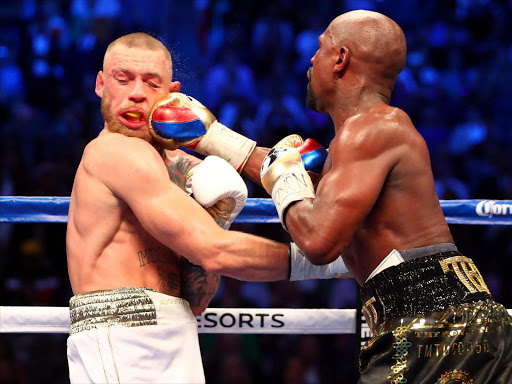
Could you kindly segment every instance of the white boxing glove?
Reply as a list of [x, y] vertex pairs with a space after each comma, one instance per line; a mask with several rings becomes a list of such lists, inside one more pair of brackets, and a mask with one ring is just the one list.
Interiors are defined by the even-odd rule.
[[228, 229], [243, 208], [247, 199], [248, 191], [245, 183], [241, 177], [233, 167], [226, 161], [216, 156], [207, 156], [202, 162], [193, 168], [187, 178], [186, 189], [191, 191], [194, 199], [210, 213], [217, 223], [224, 229]]
[[297, 245], [293, 242], [289, 244], [290, 266], [290, 281], [294, 281], [312, 279], [350, 278], [352, 276], [345, 265], [341, 256], [329, 264], [323, 265], [314, 265], [307, 259]]

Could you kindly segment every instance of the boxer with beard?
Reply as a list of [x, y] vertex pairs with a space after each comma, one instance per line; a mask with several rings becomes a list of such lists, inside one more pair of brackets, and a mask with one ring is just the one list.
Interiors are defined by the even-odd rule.
[[227, 230], [244, 205], [248, 190], [239, 175], [226, 161], [210, 155], [202, 161], [179, 150], [167, 151], [149, 134], [148, 117], [155, 103], [167, 95], [180, 90], [180, 83], [172, 80], [172, 60], [169, 52], [160, 41], [144, 33], [135, 33], [121, 37], [110, 44], [105, 53], [103, 69], [97, 74], [95, 92], [102, 99], [101, 108], [105, 121], [104, 130], [86, 146], [76, 174], [70, 201], [66, 244], [69, 276], [74, 295], [70, 301], [71, 326], [68, 341], [68, 359], [71, 383], [121, 382], [126, 383], [204, 383], [195, 316], [207, 307], [219, 284], [219, 274], [250, 281], [274, 281], [297, 277], [333, 277], [339, 271], [313, 266], [295, 249], [290, 253], [287, 245], [248, 234]]

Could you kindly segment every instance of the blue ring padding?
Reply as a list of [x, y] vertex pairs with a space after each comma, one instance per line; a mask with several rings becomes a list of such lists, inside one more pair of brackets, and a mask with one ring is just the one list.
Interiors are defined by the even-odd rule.
[[441, 200], [441, 205], [448, 224], [463, 224], [486, 225], [512, 225], [512, 200]]
[[[67, 221], [70, 197], [34, 197], [12, 196], [0, 196], [0, 222], [24, 223], [35, 222], [58, 222], [63, 223]], [[440, 202], [448, 224], [503, 225], [512, 225], [512, 200], [441, 200]], [[280, 223], [273, 201], [268, 198], [249, 198], [244, 208], [235, 221], [237, 223]]]
[[11, 196], [0, 196], [0, 222], [15, 222], [19, 223], [42, 222], [67, 222], [67, 219], [70, 197], [33, 197]]
[[167, 138], [176, 140], [178, 142], [185, 142], [203, 136], [206, 132], [206, 128], [200, 119], [187, 122], [174, 122], [176, 123], [166, 122], [152, 121], [152, 126], [155, 132], [160, 136]]

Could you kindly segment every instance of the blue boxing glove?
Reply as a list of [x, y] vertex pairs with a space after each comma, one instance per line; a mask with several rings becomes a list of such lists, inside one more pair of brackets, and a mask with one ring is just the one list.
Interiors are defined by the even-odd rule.
[[150, 113], [149, 120], [149, 130], [154, 140], [165, 148], [173, 150], [180, 146], [193, 150], [205, 156], [214, 155], [224, 159], [240, 173], [256, 146], [256, 142], [245, 137], [235, 132], [218, 122], [216, 118], [208, 109], [195, 99], [182, 93], [174, 92], [157, 102]]
[[311, 139], [305, 141], [298, 135], [291, 135], [284, 138], [271, 149], [263, 161], [260, 175], [262, 184], [266, 191], [271, 195], [284, 228], [286, 229], [285, 220], [284, 216], [287, 208], [291, 203], [305, 199], [313, 199], [315, 196], [314, 188], [311, 176], [320, 174], [328, 152], [318, 143]]
[[308, 138], [301, 145], [297, 147], [301, 156], [304, 166], [307, 172], [311, 175], [319, 176], [323, 169], [324, 164], [328, 154], [327, 150], [320, 144], [314, 139]]
[[305, 140], [299, 135], [293, 134], [284, 138], [277, 144], [273, 147], [284, 147], [295, 148], [299, 151], [305, 170], [311, 175], [317, 176], [321, 174], [324, 164], [328, 154], [327, 150], [319, 143], [316, 140], [309, 138]]

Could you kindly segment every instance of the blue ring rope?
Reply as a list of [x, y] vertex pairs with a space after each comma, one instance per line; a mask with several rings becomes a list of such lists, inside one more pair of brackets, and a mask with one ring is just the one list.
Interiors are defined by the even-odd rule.
[[[68, 209], [70, 197], [35, 197], [13, 196], [0, 196], [0, 222], [20, 223], [51, 222], [67, 222]], [[512, 225], [512, 200], [441, 200], [441, 205], [448, 224], [506, 225]], [[279, 223], [279, 219], [272, 200], [268, 198], [249, 198], [244, 208], [235, 221], [239, 223]]]

